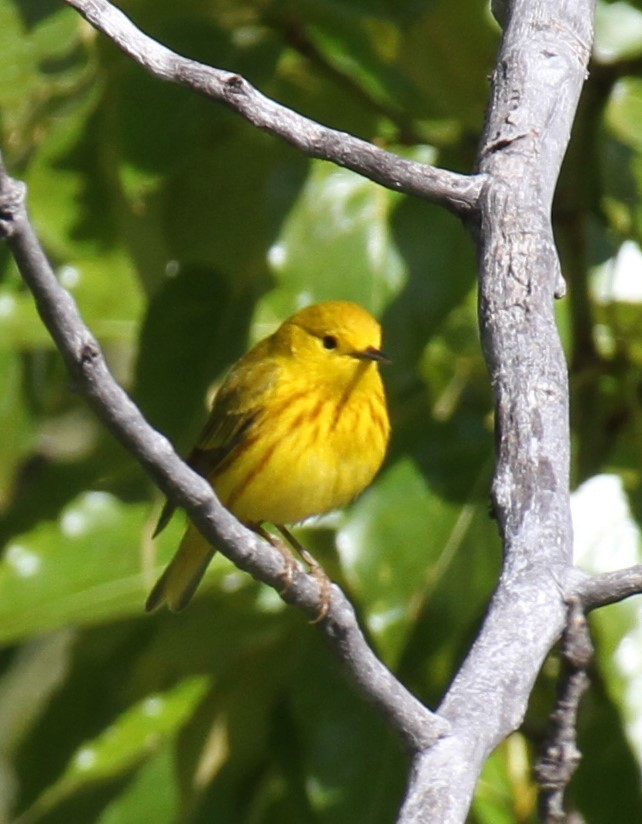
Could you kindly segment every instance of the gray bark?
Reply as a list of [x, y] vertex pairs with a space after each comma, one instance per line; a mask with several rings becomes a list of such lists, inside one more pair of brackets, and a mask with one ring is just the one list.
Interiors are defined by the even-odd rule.
[[451, 824], [465, 820], [477, 779], [488, 755], [523, 719], [531, 690], [542, 663], [566, 624], [566, 597], [574, 580], [569, 489], [569, 457], [568, 386], [566, 366], [554, 316], [554, 297], [563, 291], [550, 217], [553, 194], [586, 72], [592, 42], [594, 5], [592, 0], [541, 1], [515, 0], [507, 5], [504, 36], [492, 80], [492, 92], [479, 157], [479, 171], [486, 176], [477, 222], [470, 224], [479, 252], [480, 280], [479, 312], [481, 334], [496, 400], [497, 465], [493, 483], [493, 502], [504, 543], [504, 567], [481, 632], [437, 712], [451, 722], [451, 733], [417, 758], [401, 822], [436, 821]]

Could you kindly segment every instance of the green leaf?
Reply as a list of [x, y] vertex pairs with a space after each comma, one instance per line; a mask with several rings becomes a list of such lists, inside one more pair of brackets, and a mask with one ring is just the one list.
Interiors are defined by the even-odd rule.
[[180, 271], [174, 278], [168, 278], [150, 302], [147, 316], [141, 332], [139, 353], [136, 367], [134, 397], [152, 424], [181, 443], [187, 452], [205, 420], [204, 396], [209, 384], [235, 361], [246, 348], [249, 320], [250, 302], [234, 291], [228, 280], [216, 271], [205, 267], [193, 267]]
[[[403, 287], [387, 307], [383, 319], [386, 347], [393, 360], [393, 365], [384, 373], [394, 386], [405, 386], [415, 379], [417, 364], [432, 336], [439, 331], [446, 336], [453, 321], [457, 322], [459, 343], [465, 334], [466, 351], [474, 352], [475, 359], [481, 363], [476, 318], [475, 264], [473, 245], [462, 237], [459, 223], [443, 210], [415, 199], [403, 199], [391, 218], [392, 240], [402, 259], [405, 272]], [[451, 344], [455, 357], [461, 354], [458, 347]], [[451, 317], [451, 313], [459, 307], [459, 317]], [[474, 350], [469, 343], [474, 340]]]
[[[178, 175], [170, 180], [164, 194], [164, 227], [170, 259], [177, 261], [179, 266], [210, 266], [242, 288], [251, 285], [258, 292], [267, 280], [265, 252], [275, 225], [281, 217], [280, 211], [270, 212], [272, 190], [276, 182], [273, 177], [279, 172], [284, 154], [284, 149], [265, 135], [237, 126], [218, 135], [214, 145], [199, 145], [184, 162]], [[289, 200], [281, 198], [277, 202], [280, 209], [289, 207]], [[295, 160], [294, 169], [299, 169], [300, 160]]]
[[316, 162], [296, 203], [293, 207], [278, 239], [269, 251], [269, 258], [279, 286], [265, 297], [258, 319], [266, 324], [292, 313], [302, 305], [328, 299], [352, 299], [378, 314], [401, 286], [403, 278], [403, 265], [392, 242], [389, 221], [399, 196], [385, 190], [351, 172]]
[[642, 137], [639, 130], [639, 124], [642, 113], [642, 80], [635, 78], [625, 78], [618, 83], [617, 94], [611, 95], [606, 112], [606, 121], [620, 139], [638, 151], [642, 147]]
[[[125, 505], [107, 492], [87, 492], [64, 509], [55, 523], [44, 523], [10, 541], [0, 562], [0, 642], [5, 643], [66, 625], [94, 624], [118, 616], [141, 612], [145, 593], [141, 573], [141, 547], [144, 535], [151, 532], [148, 505]], [[163, 545], [176, 542], [178, 525], [168, 530], [168, 537], [163, 539]]]
[[391, 731], [376, 712], [355, 691], [331, 660], [330, 654], [321, 639], [311, 637], [302, 651], [292, 688], [291, 720], [293, 724], [291, 753], [293, 776], [297, 763], [299, 778], [311, 809], [307, 819], [336, 824], [381, 824], [394, 820], [404, 791], [406, 762]]
[[396, 462], [372, 488], [368, 490], [352, 508], [348, 522], [338, 533], [337, 541], [345, 574], [352, 590], [359, 600], [367, 606], [367, 623], [386, 660], [394, 663], [404, 646], [418, 606], [422, 602], [427, 590], [436, 586], [452, 553], [457, 551], [461, 535], [452, 539], [460, 507], [451, 505], [430, 492], [421, 473], [411, 461], [407, 459]]
[[596, 7], [594, 53], [599, 60], [605, 62], [611, 62], [637, 56], [642, 50], [642, 13], [630, 4], [621, 0], [607, 4], [602, 0], [598, 0]]
[[180, 797], [175, 768], [173, 749], [169, 744], [160, 748], [157, 753], [148, 758], [137, 771], [125, 789], [109, 804], [97, 820], [97, 824], [140, 824], [141, 820], [152, 821], [156, 824], [173, 824], [176, 820], [177, 811]]
[[5, 133], [13, 135], [13, 140], [7, 141], [9, 153], [15, 147], [17, 134], [28, 140], [42, 141], [43, 134], [34, 129], [35, 123], [42, 128], [63, 99], [77, 88], [84, 69], [84, 63], [78, 56], [80, 24], [77, 16], [71, 9], [58, 6], [39, 16], [36, 2], [21, 4], [3, 0], [0, 4], [0, 53], [3, 57], [2, 66], [3, 81], [0, 85], [0, 106], [2, 110], [2, 127]]
[[537, 809], [538, 788], [533, 782], [531, 770], [531, 756], [525, 739], [520, 733], [513, 733], [492, 754], [486, 763], [476, 791], [473, 806], [475, 821], [479, 824], [512, 824], [516, 821], [534, 821]]
[[[61, 688], [69, 674], [71, 651], [75, 634], [73, 630], [64, 629], [27, 642], [19, 648], [0, 678], [0, 748], [8, 764], [20, 751], [20, 746], [28, 742], [41, 716], [45, 712], [57, 691]], [[6, 797], [0, 801], [0, 810], [7, 818], [10, 798]], [[9, 774], [14, 771], [8, 766]]]
[[[419, 9], [411, 24], [404, 28], [404, 36], [400, 41], [398, 51], [398, 66], [421, 92], [423, 102], [420, 110], [415, 109], [415, 115], [431, 118], [455, 118], [464, 130], [476, 133], [482, 125], [487, 93], [487, 78], [491, 72], [498, 45], [498, 29], [492, 21], [487, 7], [480, 3], [463, 2], [458, 4], [430, 3]], [[466, 43], [458, 61], [449, 60], [449, 53], [454, 44]]]
[[[25, 451], [31, 446], [34, 430], [33, 421], [27, 407], [22, 391], [23, 365], [18, 354], [0, 346], [0, 430], [3, 434], [2, 460], [0, 462], [0, 511], [4, 510], [10, 502], [14, 475]], [[0, 314], [4, 297], [0, 296]]]
[[73, 756], [67, 768], [57, 781], [49, 787], [26, 813], [28, 821], [37, 821], [50, 810], [85, 786], [110, 779], [131, 770], [144, 758], [158, 750], [165, 741], [174, 736], [190, 716], [208, 688], [209, 680], [206, 676], [187, 678], [172, 689], [165, 692], [151, 695], [125, 712], [107, 729], [95, 738], [87, 740]]

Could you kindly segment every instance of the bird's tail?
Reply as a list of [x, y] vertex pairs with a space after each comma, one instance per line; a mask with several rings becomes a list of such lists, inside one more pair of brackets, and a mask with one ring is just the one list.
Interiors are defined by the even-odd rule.
[[190, 523], [173, 558], [153, 588], [146, 602], [146, 611], [152, 611], [165, 604], [171, 611], [178, 612], [187, 606], [199, 584], [214, 554], [215, 550], [205, 539], [194, 525]]

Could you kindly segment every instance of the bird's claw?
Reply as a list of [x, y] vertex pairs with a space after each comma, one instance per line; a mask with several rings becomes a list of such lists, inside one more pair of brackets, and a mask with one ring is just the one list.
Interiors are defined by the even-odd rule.
[[314, 578], [319, 587], [321, 593], [319, 614], [310, 622], [314, 624], [321, 623], [327, 616], [330, 608], [332, 592], [331, 590], [332, 582], [323, 568], [314, 558], [286, 528], [278, 524], [277, 527], [283, 536], [298, 553], [308, 567], [308, 574]]

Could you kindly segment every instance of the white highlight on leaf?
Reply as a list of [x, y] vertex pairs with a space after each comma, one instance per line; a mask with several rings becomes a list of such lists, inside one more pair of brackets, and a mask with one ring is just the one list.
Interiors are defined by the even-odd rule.
[[161, 714], [165, 706], [165, 701], [162, 697], [155, 695], [146, 698], [143, 702], [142, 708], [145, 714], [152, 717], [156, 717]]
[[165, 275], [170, 278], [176, 277], [179, 273], [180, 269], [180, 263], [176, 260], [168, 260], [165, 265]]
[[82, 747], [77, 753], [74, 760], [77, 768], [84, 771], [90, 770], [96, 763], [97, 759], [97, 755], [94, 749], [90, 747]]
[[220, 582], [220, 589], [225, 592], [229, 593], [233, 593], [238, 591], [246, 585], [248, 576], [242, 572], [234, 571], [223, 576]]
[[81, 279], [81, 274], [79, 268], [69, 265], [63, 265], [58, 270], [58, 280], [62, 286], [68, 289], [72, 289], [78, 285]]
[[352, 522], [349, 527], [339, 530], [336, 535], [336, 544], [342, 563], [346, 569], [353, 569], [357, 564], [361, 556], [363, 539], [362, 530], [355, 528]]
[[286, 246], [282, 241], [278, 241], [269, 248], [267, 255], [268, 263], [273, 269], [277, 271], [283, 268], [287, 261], [287, 250]]
[[74, 538], [86, 534], [91, 528], [95, 526], [97, 521], [104, 522], [105, 516], [111, 513], [116, 504], [116, 500], [111, 494], [100, 491], [89, 491], [78, 502], [67, 509], [60, 518], [60, 527], [63, 534], [67, 537]]
[[638, 552], [640, 537], [638, 528], [631, 514], [620, 476], [603, 474], [595, 476], [581, 485], [571, 496], [571, 507], [574, 529], [576, 561], [578, 565], [596, 573], [610, 571], [638, 563]]
[[405, 615], [405, 611], [399, 607], [395, 607], [386, 611], [378, 612], [374, 612], [369, 618], [368, 623], [372, 631], [377, 634], [382, 632], [404, 619]]
[[596, 8], [594, 53], [600, 62], [609, 62], [628, 57], [639, 55], [642, 51], [642, 12], [626, 2], [620, 1], [613, 3], [598, 2]]
[[86, 532], [88, 528], [87, 517], [81, 511], [74, 509], [64, 513], [61, 519], [60, 524], [61, 530], [66, 537], [78, 537]]
[[27, 578], [34, 576], [41, 569], [41, 560], [38, 555], [19, 544], [12, 544], [7, 548], [5, 557], [7, 562], [16, 572], [20, 577]]
[[603, 303], [619, 302], [624, 303], [642, 303], [642, 251], [636, 242], [628, 240], [623, 242], [615, 256], [607, 261], [595, 270], [592, 287], [593, 294], [597, 300]]
[[[593, 477], [580, 486], [570, 497], [575, 536], [576, 561], [579, 566], [595, 573], [610, 571], [636, 564], [640, 559], [640, 531], [632, 516], [622, 480], [619, 476], [603, 474]], [[609, 607], [609, 611], [621, 610], [625, 622], [632, 624], [632, 628], [621, 638], [613, 655], [613, 664], [618, 678], [624, 682], [622, 690], [627, 734], [638, 756], [638, 760], [642, 763], [642, 605], [637, 597]]]
[[16, 300], [14, 296], [9, 294], [4, 295], [0, 296], [0, 318], [6, 318], [11, 316], [14, 312], [16, 308], [17, 304]]

